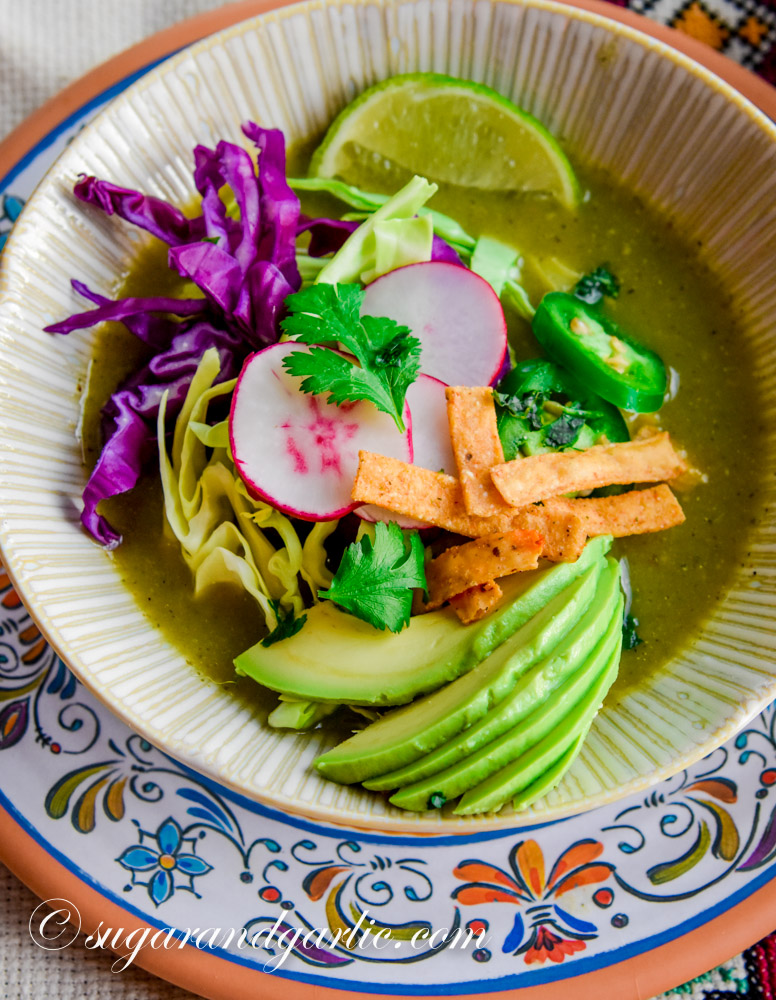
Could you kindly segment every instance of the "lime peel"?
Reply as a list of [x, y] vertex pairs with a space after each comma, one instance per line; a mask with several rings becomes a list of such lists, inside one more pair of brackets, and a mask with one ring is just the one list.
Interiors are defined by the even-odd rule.
[[313, 156], [309, 175], [355, 183], [364, 167], [385, 180], [387, 189], [395, 189], [397, 176], [403, 181], [407, 174], [419, 173], [433, 181], [484, 190], [539, 192], [551, 196], [571, 210], [580, 200], [580, 188], [571, 165], [555, 137], [535, 118], [486, 85], [434, 73], [416, 73], [392, 77], [366, 90], [337, 116]]

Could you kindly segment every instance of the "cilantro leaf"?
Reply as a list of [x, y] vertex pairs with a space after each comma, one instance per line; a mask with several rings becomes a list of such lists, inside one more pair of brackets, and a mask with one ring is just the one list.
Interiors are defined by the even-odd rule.
[[303, 614], [297, 618], [292, 608], [285, 612], [281, 607], [279, 601], [270, 600], [270, 604], [275, 614], [277, 621], [277, 625], [261, 642], [261, 646], [268, 647], [284, 639], [289, 638], [299, 632], [307, 620], [307, 615]]
[[584, 418], [565, 412], [554, 421], [544, 427], [543, 436], [543, 441], [546, 446], [560, 449], [565, 448], [576, 442], [585, 423]]
[[391, 412], [393, 397], [383, 381], [370, 372], [354, 365], [342, 354], [322, 348], [313, 348], [308, 352], [294, 352], [285, 358], [284, 367], [291, 375], [304, 377], [300, 387], [305, 393], [316, 394], [328, 393], [327, 402], [339, 405], [366, 399], [385, 412]]
[[630, 614], [624, 616], [622, 629], [623, 633], [623, 649], [634, 649], [644, 641], [638, 634], [637, 629], [640, 621]]
[[546, 392], [530, 391], [519, 395], [494, 392], [494, 398], [498, 406], [507, 411], [514, 416], [518, 416], [524, 419], [529, 430], [537, 431], [542, 427], [542, 408], [547, 398]]
[[283, 365], [290, 374], [304, 377], [301, 387], [304, 392], [317, 394], [329, 392], [327, 401], [339, 405], [347, 401], [367, 400], [394, 419], [400, 431], [404, 431], [403, 412], [407, 389], [418, 376], [420, 365], [420, 343], [407, 328], [386, 317], [360, 316], [364, 290], [357, 284], [315, 284], [285, 299], [290, 314], [281, 322], [282, 331], [302, 343], [321, 345], [337, 343], [355, 358], [355, 362], [327, 348], [312, 349], [309, 353], [295, 352], [287, 356]]
[[547, 397], [543, 393], [533, 392], [528, 394], [524, 398], [524, 414], [529, 428], [533, 431], [537, 431], [541, 429], [543, 424], [543, 407]]
[[596, 304], [606, 295], [614, 298], [618, 297], [620, 286], [619, 280], [605, 267], [599, 266], [590, 273], [583, 276], [577, 283], [573, 291], [576, 297], [589, 304]]
[[284, 302], [290, 314], [280, 323], [284, 333], [305, 343], [320, 343], [336, 341], [357, 356], [358, 336], [355, 332], [360, 325], [360, 311], [364, 295], [363, 289], [357, 284], [313, 284], [302, 291], [290, 294]]
[[431, 793], [428, 802], [429, 808], [434, 809], [441, 809], [447, 801], [446, 796], [440, 791]]
[[338, 569], [328, 589], [318, 591], [318, 597], [331, 600], [357, 617], [378, 628], [398, 632], [409, 623], [414, 587], [426, 588], [423, 547], [417, 532], [409, 532], [406, 538], [396, 523], [376, 522], [374, 542], [366, 535], [345, 549]]
[[502, 393], [493, 389], [493, 397], [496, 405], [514, 416], [521, 416], [525, 408], [523, 401], [522, 396], [516, 394]]

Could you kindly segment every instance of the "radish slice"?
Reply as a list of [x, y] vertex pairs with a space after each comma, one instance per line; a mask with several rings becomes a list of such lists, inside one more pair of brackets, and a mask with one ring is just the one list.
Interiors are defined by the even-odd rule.
[[343, 516], [357, 506], [351, 500], [351, 492], [358, 465], [358, 452], [363, 449], [412, 462], [411, 416], [407, 406], [405, 416], [406, 433], [401, 434], [390, 416], [379, 411], [369, 402], [346, 403], [338, 407], [325, 401], [325, 397], [303, 393], [300, 388], [301, 379], [286, 372], [283, 367], [283, 358], [295, 351], [309, 351], [306, 346], [291, 341], [268, 347], [247, 359], [234, 390], [229, 423], [231, 448], [237, 470], [253, 495], [266, 501], [287, 514], [312, 521], [330, 520]]
[[[444, 382], [422, 373], [408, 389], [406, 400], [410, 410], [412, 422], [413, 464], [436, 471], [443, 471], [451, 475], [458, 475], [450, 438]], [[404, 528], [423, 528], [430, 527], [426, 523], [396, 514], [376, 505], [365, 505], [354, 510], [357, 515], [367, 521], [394, 521]]]
[[408, 388], [406, 399], [411, 415], [413, 430], [413, 464], [435, 471], [442, 471], [451, 475], [457, 475], [457, 469], [451, 443], [445, 392], [447, 385], [438, 379], [422, 373]]
[[377, 279], [366, 288], [362, 309], [363, 315], [386, 316], [410, 328], [422, 344], [421, 371], [450, 385], [477, 386], [490, 385], [499, 373], [507, 353], [507, 331], [505, 318], [498, 296], [487, 282], [472, 271], [451, 263], [433, 261], [401, 267]]

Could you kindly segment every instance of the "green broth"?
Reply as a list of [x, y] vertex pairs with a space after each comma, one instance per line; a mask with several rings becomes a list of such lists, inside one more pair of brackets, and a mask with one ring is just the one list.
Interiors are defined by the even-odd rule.
[[[604, 262], [621, 279], [621, 296], [607, 306], [616, 320], [632, 335], [659, 353], [678, 376], [678, 393], [659, 413], [660, 423], [706, 481], [677, 492], [688, 520], [671, 531], [617, 541], [614, 554], [628, 559], [642, 645], [625, 654], [613, 698], [689, 644], [730, 581], [735, 565], [746, 560], [746, 527], [759, 516], [760, 453], [764, 435], [750, 378], [755, 360], [739, 332], [731, 300], [703, 259], [703, 247], [689, 245], [668, 221], [602, 171], [578, 171], [588, 195], [574, 215], [541, 198], [440, 189], [432, 205], [454, 217], [472, 234], [487, 234], [519, 248], [526, 258], [542, 260], [545, 271], [555, 258], [574, 271], [585, 272]], [[120, 527], [127, 525], [124, 543], [113, 553], [116, 564], [141, 606], [197, 668], [222, 680], [231, 675], [231, 658], [261, 635], [260, 614], [235, 593], [218, 593], [194, 600], [186, 567], [172, 543], [165, 540], [159, 487], [146, 483], [137, 491], [104, 504], [105, 514]], [[85, 422], [88, 457], [94, 461], [98, 409], [118, 382], [144, 357], [124, 328], [109, 325], [98, 333]], [[166, 249], [158, 244], [149, 247], [125, 278], [120, 294], [166, 294], [179, 287], [166, 268]], [[527, 323], [510, 315], [510, 339], [519, 359], [541, 354]], [[308, 213], [334, 215], [342, 206], [318, 196], [304, 205]], [[526, 284], [534, 299], [543, 291], [538, 269], [526, 267]]]

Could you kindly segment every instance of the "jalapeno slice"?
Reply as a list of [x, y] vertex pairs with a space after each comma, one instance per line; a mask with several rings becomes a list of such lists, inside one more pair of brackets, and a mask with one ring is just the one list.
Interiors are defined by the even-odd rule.
[[521, 397], [528, 393], [539, 393], [549, 396], [559, 396], [570, 402], [576, 403], [579, 410], [587, 412], [586, 422], [597, 436], [605, 435], [610, 442], [629, 441], [630, 437], [626, 423], [618, 409], [553, 362], [543, 359], [529, 359], [517, 363], [504, 377], [499, 384], [498, 392]]
[[[517, 363], [496, 388], [498, 430], [507, 460], [520, 454], [535, 454], [564, 447], [589, 448], [604, 435], [609, 442], [629, 441], [627, 425], [618, 409], [591, 391], [553, 362], [543, 359], [531, 359]], [[564, 402], [556, 407], [553, 420], [553, 404]]]
[[666, 369], [660, 357], [623, 333], [618, 326], [599, 311], [572, 295], [553, 291], [543, 297], [532, 322], [534, 334], [551, 359], [564, 367], [589, 390], [616, 406], [638, 412], [655, 412], [662, 405], [667, 386]]

